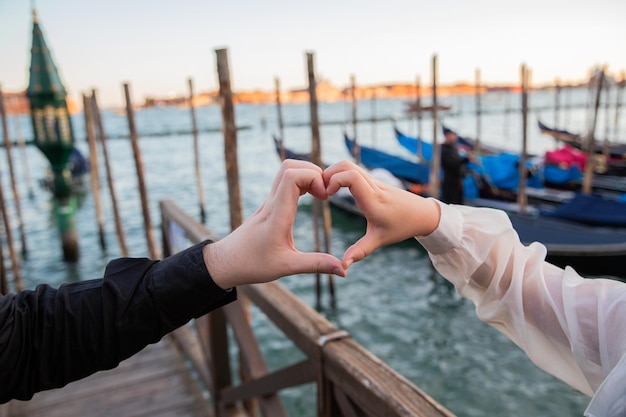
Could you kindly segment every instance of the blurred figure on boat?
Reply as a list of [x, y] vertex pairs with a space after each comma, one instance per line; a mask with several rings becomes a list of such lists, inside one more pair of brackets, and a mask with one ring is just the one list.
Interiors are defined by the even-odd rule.
[[466, 166], [469, 161], [469, 156], [461, 156], [457, 147], [458, 136], [455, 132], [449, 129], [444, 129], [444, 141], [441, 146], [441, 166], [443, 173], [443, 178], [441, 184], [441, 188], [440, 199], [444, 202], [450, 204], [464, 204], [463, 180], [465, 176]]

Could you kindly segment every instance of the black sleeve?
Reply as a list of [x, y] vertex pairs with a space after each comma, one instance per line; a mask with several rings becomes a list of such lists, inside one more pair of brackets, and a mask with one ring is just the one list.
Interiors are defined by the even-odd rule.
[[236, 299], [236, 290], [225, 291], [215, 284], [208, 273], [202, 255], [203, 244], [199, 244], [159, 262], [143, 258], [123, 258], [112, 261], [107, 265], [104, 278], [62, 285], [57, 289], [41, 284], [34, 290], [0, 297], [0, 404], [13, 399], [29, 400], [38, 391], [60, 387], [100, 370], [111, 369], [149, 344], [159, 341], [162, 336], [186, 323], [191, 319], [203, 315]]

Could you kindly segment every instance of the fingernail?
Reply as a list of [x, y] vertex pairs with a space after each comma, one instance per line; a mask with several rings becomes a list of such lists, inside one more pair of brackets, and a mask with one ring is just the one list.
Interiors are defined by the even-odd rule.
[[333, 274], [339, 276], [343, 278], [345, 278], [346, 274], [346, 270], [343, 268], [337, 267], [333, 269]]

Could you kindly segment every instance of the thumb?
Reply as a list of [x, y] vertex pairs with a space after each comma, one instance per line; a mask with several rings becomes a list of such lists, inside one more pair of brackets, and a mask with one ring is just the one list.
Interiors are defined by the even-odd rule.
[[291, 274], [306, 273], [321, 273], [334, 274], [342, 277], [346, 277], [346, 272], [340, 260], [330, 254], [313, 252], [314, 253], [304, 253], [300, 252], [293, 255], [291, 263], [292, 269]]
[[355, 243], [346, 250], [343, 257], [343, 267], [347, 270], [352, 263], [357, 262], [363, 259], [372, 253], [376, 249], [381, 245], [376, 244], [376, 240], [370, 234], [366, 234]]

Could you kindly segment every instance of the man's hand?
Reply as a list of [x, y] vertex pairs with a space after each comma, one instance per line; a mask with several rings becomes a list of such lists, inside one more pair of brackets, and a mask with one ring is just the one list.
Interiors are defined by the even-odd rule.
[[327, 199], [326, 189], [322, 176], [322, 170], [317, 166], [306, 161], [286, 160], [282, 164], [267, 198], [257, 211], [240, 226], [222, 240], [205, 246], [203, 254], [207, 268], [213, 279], [219, 286], [225, 289], [239, 285], [272, 281], [281, 277], [301, 273], [332, 273], [344, 277], [346, 272], [339, 260], [330, 254], [322, 253], [302, 253], [295, 248], [293, 236], [293, 226], [298, 206], [298, 200], [301, 195], [308, 193], [319, 199]]

